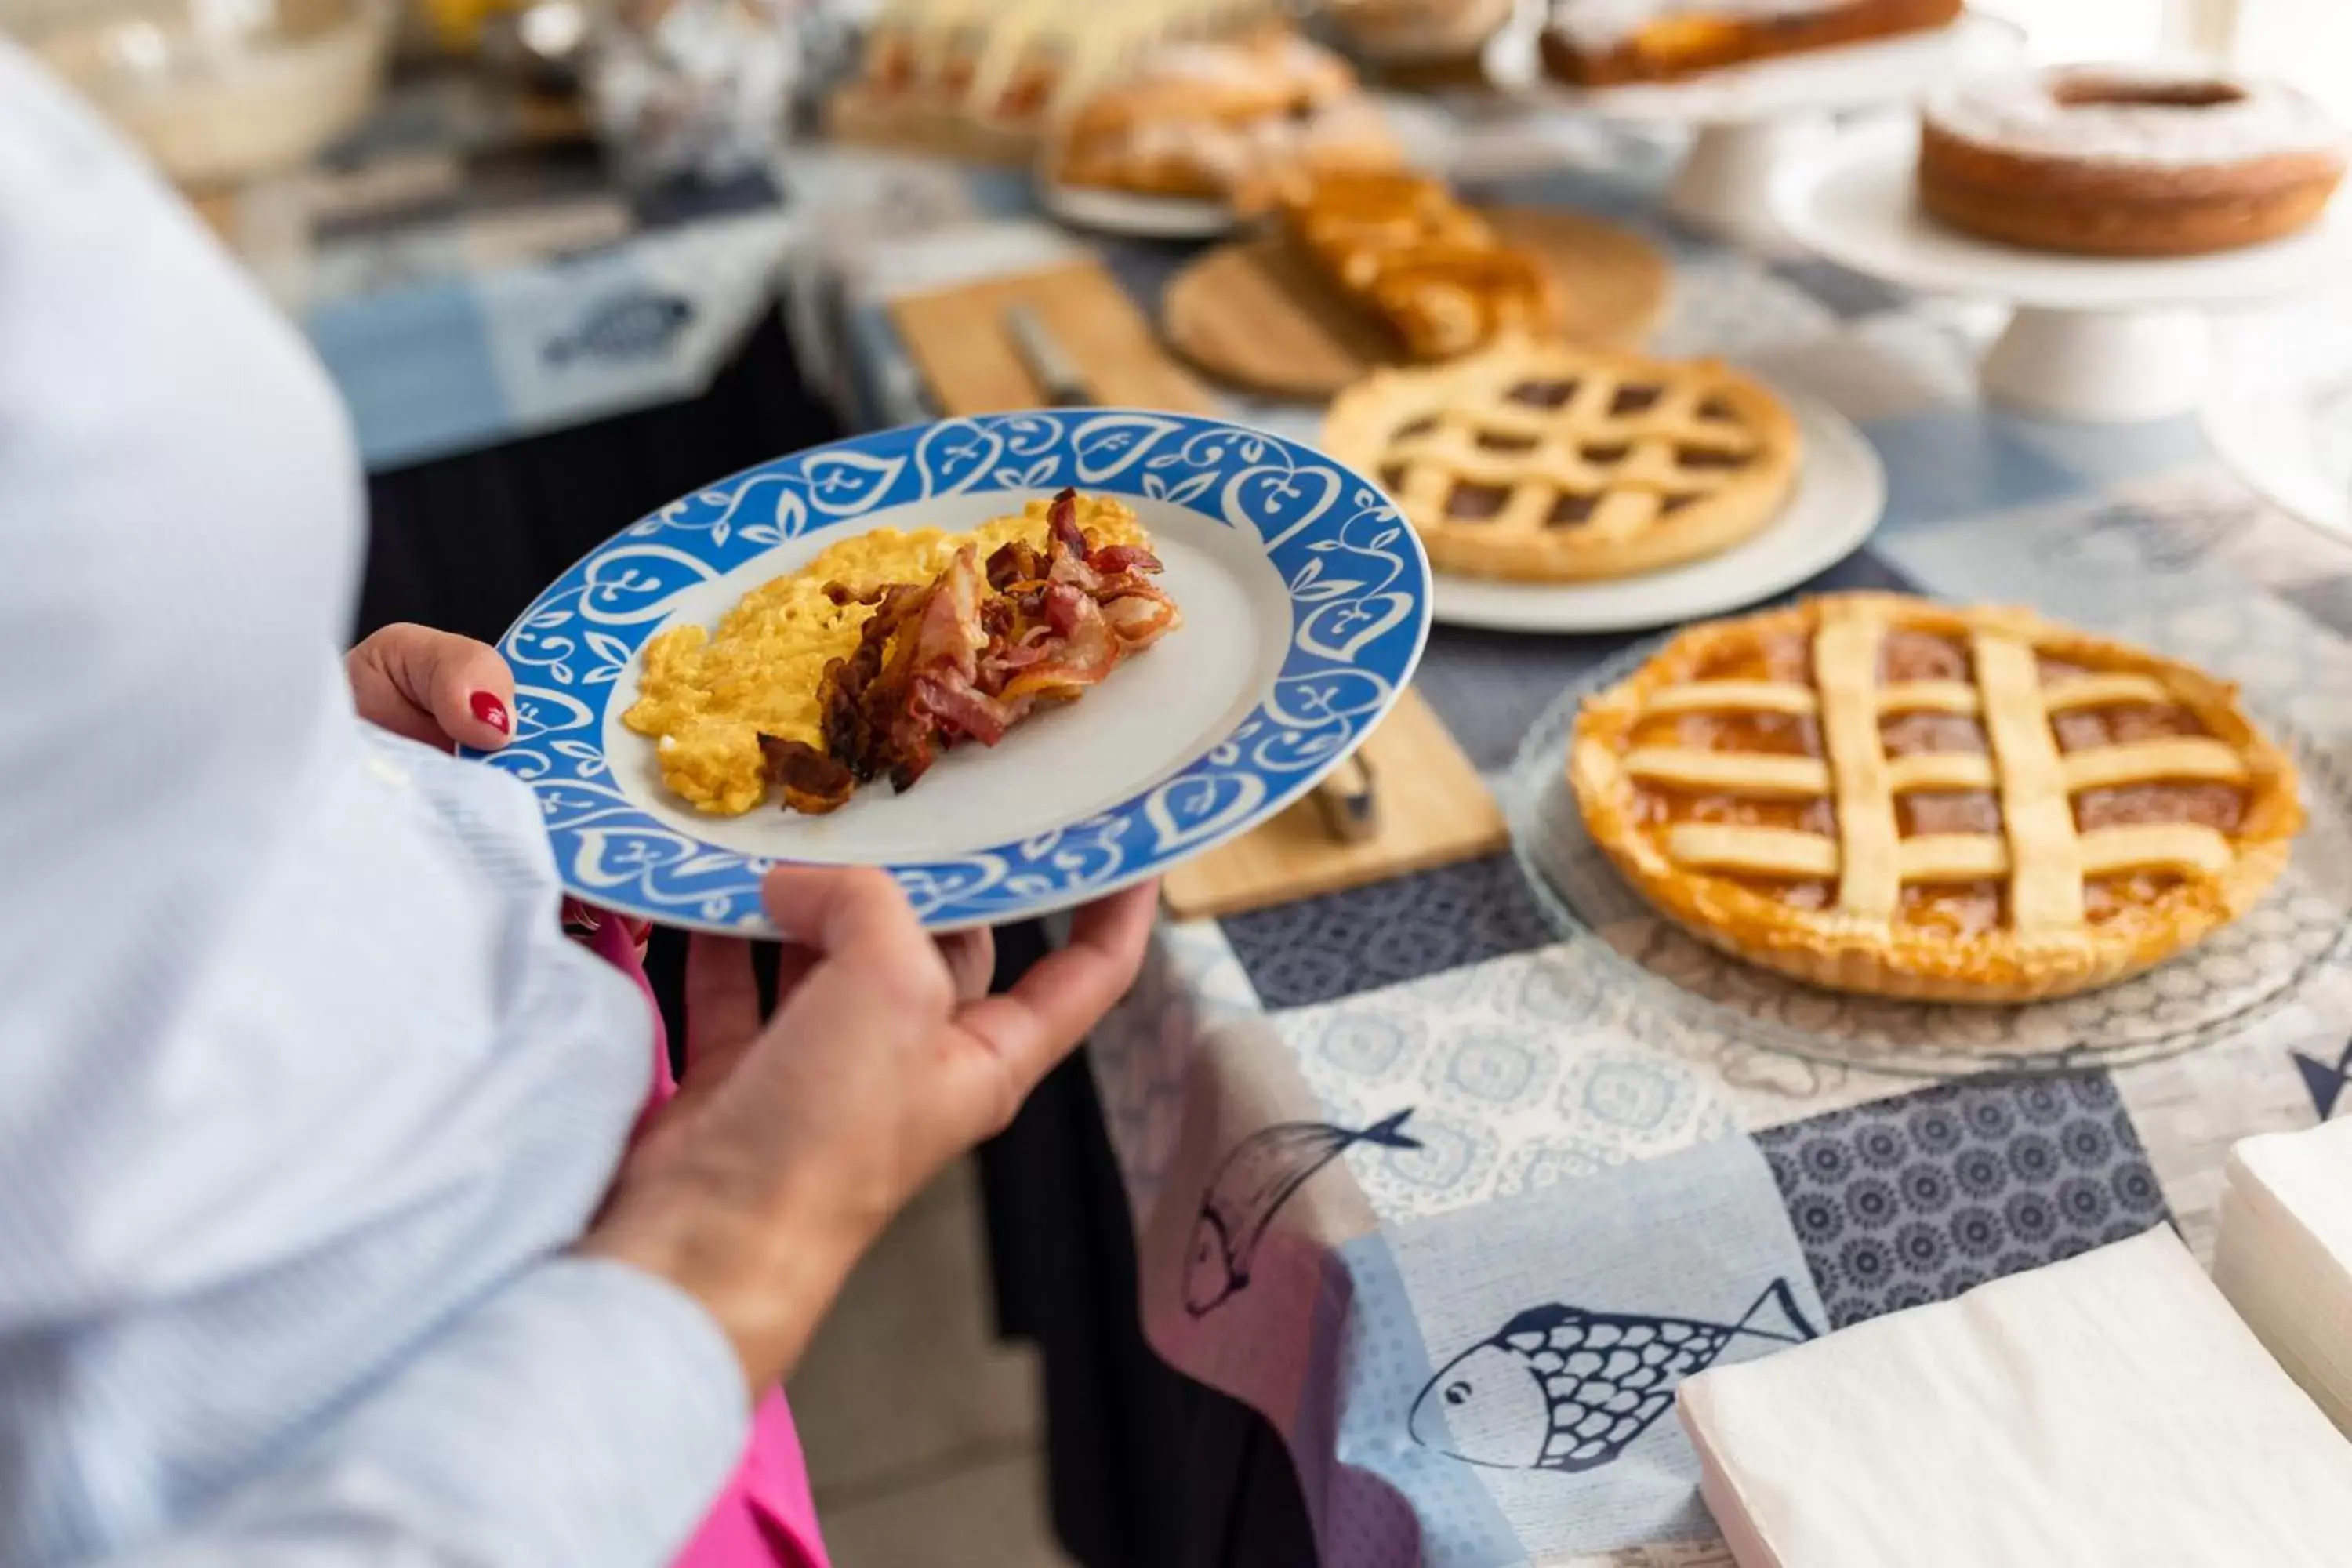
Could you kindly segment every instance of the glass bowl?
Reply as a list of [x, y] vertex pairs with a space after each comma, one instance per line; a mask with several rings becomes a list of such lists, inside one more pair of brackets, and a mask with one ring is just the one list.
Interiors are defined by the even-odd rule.
[[35, 53], [108, 114], [177, 183], [200, 186], [236, 184], [296, 169], [364, 117], [376, 100], [391, 32], [391, 0], [9, 0], [6, 16]]

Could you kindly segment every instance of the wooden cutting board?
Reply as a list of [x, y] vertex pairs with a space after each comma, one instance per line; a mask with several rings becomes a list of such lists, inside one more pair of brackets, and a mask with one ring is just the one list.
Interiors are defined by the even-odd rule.
[[[1493, 852], [1508, 841], [1502, 813], [1476, 771], [1417, 692], [1409, 689], [1361, 750], [1379, 800], [1380, 827], [1370, 839], [1346, 844], [1328, 836], [1314, 799], [1304, 799], [1250, 834], [1186, 862], [1168, 875], [1162, 895], [1172, 914], [1184, 919], [1234, 913], [1375, 882]], [[1044, 397], [1003, 328], [1003, 312], [1015, 302], [1032, 309], [1086, 376], [1094, 401], [1107, 405], [1214, 414], [1213, 396], [1159, 346], [1146, 320], [1105, 268], [1089, 258], [1017, 276], [900, 298], [889, 312], [942, 415], [967, 416], [1035, 407]], [[1178, 640], [1150, 658], [1181, 648]]]
[[[1377, 368], [1408, 363], [1386, 328], [1338, 294], [1276, 235], [1263, 234], [1216, 247], [1190, 265], [1165, 291], [1163, 321], [1169, 343], [1192, 364], [1222, 380], [1261, 393], [1307, 401], [1327, 400]], [[1537, 251], [1551, 263], [1567, 310], [1562, 332], [1573, 341], [1632, 348], [1646, 337], [1664, 311], [1671, 276], [1670, 263], [1648, 240], [1624, 228], [1572, 212], [1503, 207], [1484, 214], [1506, 238]]]
[[1210, 392], [1160, 348], [1148, 321], [1101, 263], [1087, 258], [1023, 274], [898, 298], [889, 308], [893, 321], [943, 416], [959, 416], [1037, 407], [1045, 398], [1003, 325], [1005, 310], [1016, 303], [1028, 306], [1087, 375], [1093, 400], [1102, 405], [1213, 414], [1216, 406]]
[[1175, 868], [1163, 879], [1163, 901], [1178, 919], [1218, 917], [1334, 892], [1496, 852], [1508, 845], [1508, 829], [1501, 810], [1469, 761], [1418, 693], [1410, 689], [1360, 750], [1378, 796], [1381, 825], [1375, 837], [1360, 844], [1344, 844], [1329, 837], [1315, 800], [1302, 799], [1252, 833]]

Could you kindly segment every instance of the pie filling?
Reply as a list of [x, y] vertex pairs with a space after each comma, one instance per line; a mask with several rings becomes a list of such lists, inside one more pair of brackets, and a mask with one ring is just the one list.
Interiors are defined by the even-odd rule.
[[1507, 395], [1507, 401], [1533, 407], [1554, 408], [1564, 406], [1574, 395], [1580, 384], [1576, 380], [1528, 381], [1513, 386]]
[[1450, 518], [1464, 521], [1485, 521], [1496, 517], [1510, 500], [1512, 492], [1508, 487], [1465, 481], [1455, 485], [1447, 500], [1446, 512]]
[[[1839, 819], [1826, 785], [1828, 752], [1815, 702], [1811, 637], [1799, 631], [1761, 635], [1717, 652], [1692, 672], [1691, 683], [1742, 681], [1804, 690], [1754, 694], [1753, 701], [1783, 700], [1803, 711], [1706, 706], [1684, 687], [1669, 688], [1631, 731], [1628, 747], [1793, 760], [1753, 765], [1748, 775], [1782, 782], [1711, 788], [1704, 782], [1639, 777], [1633, 783], [1634, 821], [1657, 836], [1685, 823], [1786, 829], [1822, 836], [1833, 862]], [[1885, 758], [1985, 758], [1961, 771], [1989, 772], [1991, 742], [1977, 712], [1976, 672], [1968, 643], [1955, 638], [1894, 627], [1882, 636], [1878, 665], [1879, 737]], [[2050, 707], [2049, 731], [2059, 759], [2106, 748], [2210, 735], [2189, 709], [2131, 689], [2141, 683], [2037, 655], [2036, 672]], [[2250, 802], [2247, 789], [2224, 778], [2156, 778], [2093, 784], [2068, 792], [2076, 832], [2190, 823], [2234, 837]], [[1898, 931], [1966, 936], [2006, 929], [2011, 921], [2010, 879], [1973, 875], [1952, 879], [1905, 880], [1893, 918]], [[1931, 784], [1893, 795], [1898, 842], [1935, 836], [2000, 836], [2006, 826], [1996, 789]], [[2179, 869], [2123, 868], [2083, 878], [2084, 920], [2095, 928], [2150, 908], [2190, 879]], [[1706, 874], [1810, 912], [1835, 909], [1839, 889], [1833, 876], [1707, 869]], [[2006, 846], [1978, 842], [1979, 854], [2005, 859]]]

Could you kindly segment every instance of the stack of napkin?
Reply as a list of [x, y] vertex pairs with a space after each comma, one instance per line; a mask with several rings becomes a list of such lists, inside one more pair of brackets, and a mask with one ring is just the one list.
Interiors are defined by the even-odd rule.
[[[2237, 1143], [2228, 1162], [2214, 1269], [2214, 1281], [2288, 1373], [2347, 1435], [2352, 1435], [2352, 1119], [2303, 1131], [2254, 1137]], [[2352, 1563], [2352, 1542], [2347, 1542], [2345, 1560]]]
[[2352, 1446], [2279, 1368], [2166, 1226], [2121, 1243], [1985, 1285], [1958, 1299], [1877, 1319], [1759, 1361], [1713, 1369], [1682, 1384], [1678, 1407], [1702, 1461], [1702, 1491], [1742, 1568], [2144, 1568], [2158, 1564], [2339, 1568], [2352, 1562]]

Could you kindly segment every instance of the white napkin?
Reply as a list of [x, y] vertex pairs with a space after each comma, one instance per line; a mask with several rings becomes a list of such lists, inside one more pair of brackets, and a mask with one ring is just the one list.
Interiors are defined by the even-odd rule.
[[1678, 1410], [1701, 1458], [1703, 1494], [1743, 1568], [2342, 1568], [2352, 1560], [2352, 1446], [2282, 1373], [2167, 1226], [2121, 1243], [1985, 1285], [1956, 1300], [1892, 1314], [1760, 1360], [1711, 1370], [1681, 1385]]
[[2347, 1435], [2352, 1435], [2352, 1119], [2302, 1131], [2252, 1137], [2235, 1144], [2227, 1165], [2215, 1258], [2214, 1281], [2288, 1373]]

